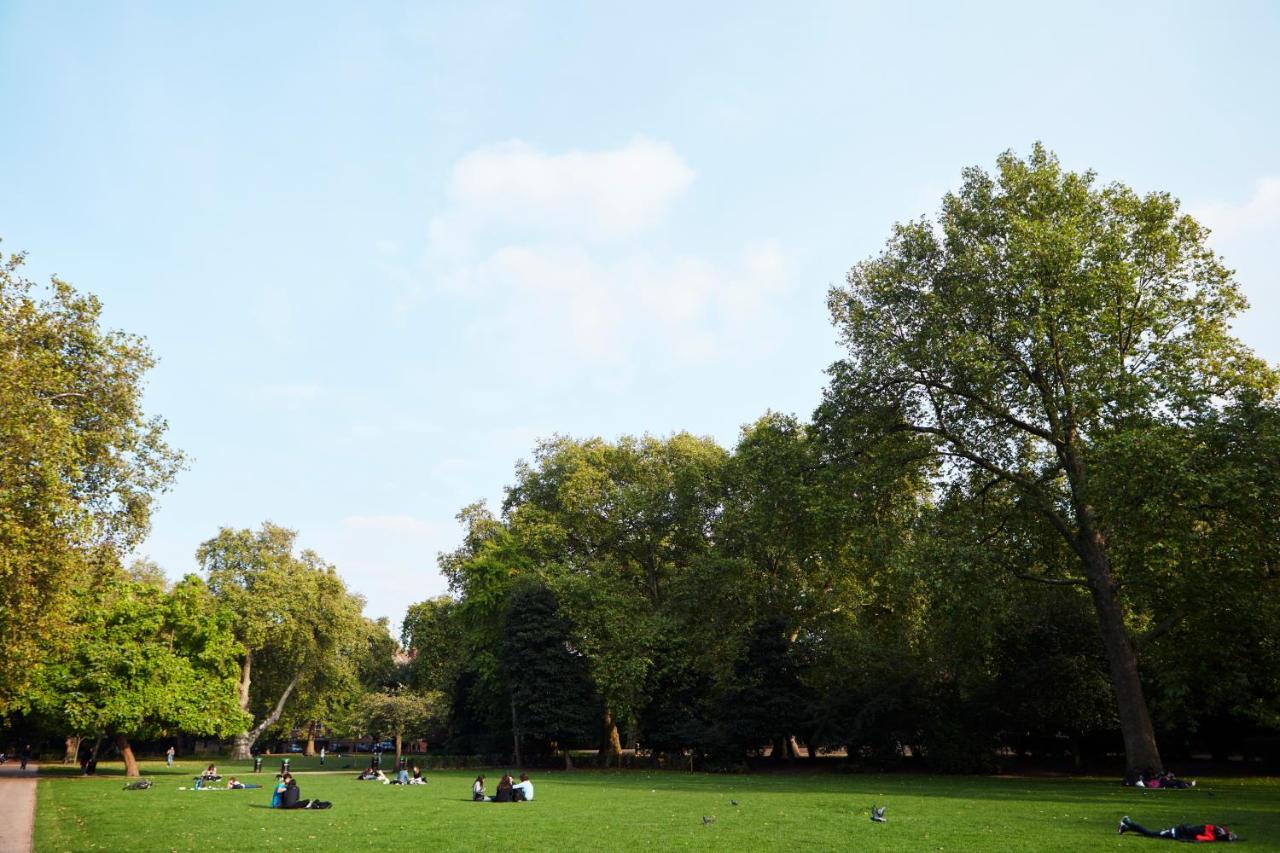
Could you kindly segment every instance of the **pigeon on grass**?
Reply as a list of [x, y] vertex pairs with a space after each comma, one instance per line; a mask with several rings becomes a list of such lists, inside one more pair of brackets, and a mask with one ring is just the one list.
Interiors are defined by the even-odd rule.
[[878, 807], [874, 805], [872, 806], [870, 820], [873, 822], [881, 822], [879, 823], [887, 822], [887, 819], [884, 814], [886, 807], [882, 806]]

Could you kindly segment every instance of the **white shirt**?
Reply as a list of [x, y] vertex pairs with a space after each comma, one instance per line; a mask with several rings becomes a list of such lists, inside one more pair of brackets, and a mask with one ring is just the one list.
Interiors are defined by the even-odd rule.
[[534, 798], [534, 789], [531, 781], [526, 780], [513, 785], [513, 789], [521, 789], [524, 793], [525, 799], [531, 802]]

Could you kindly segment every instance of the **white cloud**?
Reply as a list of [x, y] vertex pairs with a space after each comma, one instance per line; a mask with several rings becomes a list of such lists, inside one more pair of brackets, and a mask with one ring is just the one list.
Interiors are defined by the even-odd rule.
[[341, 522], [343, 528], [356, 531], [365, 531], [414, 538], [424, 538], [445, 536], [453, 532], [454, 524], [433, 521], [402, 514], [391, 515], [352, 515], [344, 517]]
[[1212, 229], [1216, 238], [1223, 241], [1230, 241], [1265, 232], [1272, 241], [1280, 235], [1280, 174], [1263, 178], [1257, 181], [1252, 197], [1243, 204], [1233, 205], [1218, 201], [1209, 202], [1194, 208], [1193, 214]]
[[1275, 365], [1280, 362], [1280, 337], [1275, 334], [1275, 318], [1280, 312], [1280, 174], [1258, 179], [1248, 200], [1237, 204], [1216, 200], [1192, 206], [1191, 213], [1213, 231], [1209, 242], [1223, 257], [1227, 266], [1236, 270], [1236, 276], [1251, 306], [1234, 324], [1235, 330], [1242, 340]]
[[[452, 175], [452, 193], [459, 204], [471, 217], [514, 225], [540, 232], [567, 233], [589, 237], [617, 238], [637, 233], [659, 221], [673, 201], [690, 185], [695, 174], [668, 144], [641, 139], [619, 149], [600, 151], [571, 151], [558, 155], [546, 154], [518, 140], [473, 151], [457, 162]], [[436, 222], [438, 233], [451, 227], [449, 222]]]
[[605, 382], [620, 382], [624, 363], [647, 358], [705, 361], [749, 349], [767, 348], [768, 334], [756, 334], [775, 299], [788, 285], [782, 248], [771, 242], [745, 247], [727, 262], [671, 251], [650, 232], [666, 224], [677, 200], [690, 188], [694, 173], [668, 143], [640, 140], [616, 149], [548, 154], [519, 141], [479, 149], [462, 157], [452, 171], [450, 204], [431, 221], [423, 267], [429, 282], [403, 288], [397, 308], [413, 308], [438, 296], [456, 298], [464, 315], [479, 307], [469, 337], [485, 341], [491, 358], [535, 381], [540, 369], [563, 374], [567, 368], [607, 364], [610, 370], [595, 372]]
[[735, 266], [725, 269], [698, 258], [683, 257], [655, 259], [634, 255], [609, 262], [599, 261], [578, 249], [509, 247], [498, 250], [480, 269], [478, 282], [483, 293], [505, 295], [508, 330], [535, 323], [547, 341], [592, 358], [615, 361], [640, 348], [653, 345], [686, 361], [701, 361], [721, 354], [722, 346], [731, 340], [741, 342], [752, 324], [761, 319], [770, 298], [785, 288], [787, 271], [778, 246], [767, 244], [746, 251]]

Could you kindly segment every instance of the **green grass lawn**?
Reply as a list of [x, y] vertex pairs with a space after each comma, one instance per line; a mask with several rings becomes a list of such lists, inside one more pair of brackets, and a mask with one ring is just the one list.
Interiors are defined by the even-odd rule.
[[[195, 792], [187, 789], [203, 763], [181, 762], [171, 771], [161, 762], [143, 762], [143, 774], [157, 783], [148, 791], [124, 791], [119, 764], [101, 764], [98, 778], [80, 778], [74, 770], [45, 765], [39, 783], [36, 829], [37, 851], [150, 851], [363, 850], [391, 845], [409, 850], [736, 850], [1132, 850], [1165, 849], [1166, 843], [1114, 832], [1124, 813], [1150, 827], [1207, 821], [1232, 826], [1253, 850], [1280, 849], [1280, 779], [1201, 779], [1196, 790], [1146, 791], [1119, 786], [1114, 780], [883, 775], [756, 774], [739, 776], [637, 771], [536, 772], [536, 802], [509, 805], [470, 802], [471, 771], [430, 772], [428, 785], [403, 788], [359, 781], [342, 765], [368, 759], [330, 758], [322, 773], [315, 759], [294, 759], [302, 797], [333, 801], [332, 810], [284, 812], [268, 809], [278, 759], [268, 759], [263, 775], [254, 778], [247, 762], [217, 762], [221, 773], [264, 784], [261, 790]], [[872, 803], [887, 805], [888, 824], [874, 824], [868, 818]], [[492, 791], [500, 770], [485, 771]]]

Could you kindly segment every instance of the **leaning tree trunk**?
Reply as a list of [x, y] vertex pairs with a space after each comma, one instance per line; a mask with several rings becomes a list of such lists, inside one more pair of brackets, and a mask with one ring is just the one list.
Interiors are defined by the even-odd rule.
[[[232, 751], [229, 757], [236, 760], [246, 760], [250, 758], [253, 745], [265, 730], [277, 722], [289, 697], [302, 675], [298, 673], [291, 679], [271, 712], [255, 727], [247, 731], [237, 734], [234, 738]], [[241, 693], [242, 709], [247, 711], [248, 703], [248, 655], [246, 655], [246, 663], [242, 671]]]
[[395, 756], [395, 766], [397, 769], [401, 766], [402, 744], [402, 733], [398, 731], [394, 734]]
[[307, 737], [305, 747], [303, 752], [304, 756], [316, 756], [315, 742], [316, 722], [311, 720], [308, 724]]
[[1079, 551], [1084, 565], [1110, 671], [1126, 754], [1126, 780], [1132, 780], [1141, 772], [1161, 772], [1163, 768], [1139, 673], [1137, 656], [1125, 626], [1122, 608], [1116, 598], [1116, 586], [1101, 535], [1082, 533]]
[[126, 736], [122, 734], [117, 734], [115, 738], [116, 744], [121, 754], [125, 767], [125, 773], [126, 777], [140, 777], [138, 763]]

